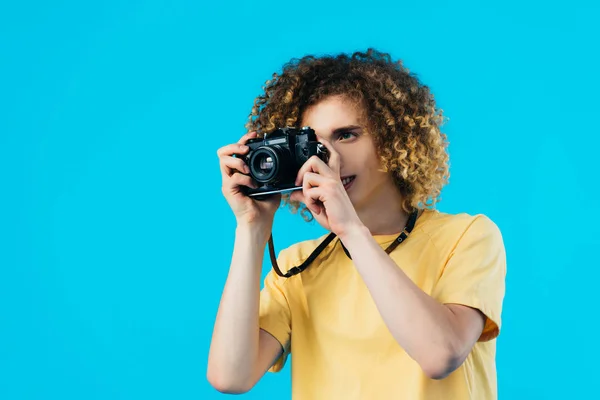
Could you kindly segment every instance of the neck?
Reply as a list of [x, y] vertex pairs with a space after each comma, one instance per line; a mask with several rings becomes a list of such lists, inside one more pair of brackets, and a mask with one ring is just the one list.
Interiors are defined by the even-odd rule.
[[369, 200], [367, 207], [362, 207], [357, 210], [357, 214], [364, 225], [368, 228], [372, 235], [383, 235], [400, 233], [405, 227], [409, 218], [409, 214], [401, 208], [402, 198], [398, 192], [394, 195], [388, 196], [377, 196], [377, 198]]

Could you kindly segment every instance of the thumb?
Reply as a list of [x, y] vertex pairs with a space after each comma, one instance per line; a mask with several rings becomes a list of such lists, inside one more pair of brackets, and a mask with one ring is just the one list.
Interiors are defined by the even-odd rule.
[[330, 142], [326, 140], [321, 138], [319, 141], [325, 146], [329, 153], [328, 160], [327, 164], [332, 171], [339, 177], [340, 175], [340, 156], [333, 146]]

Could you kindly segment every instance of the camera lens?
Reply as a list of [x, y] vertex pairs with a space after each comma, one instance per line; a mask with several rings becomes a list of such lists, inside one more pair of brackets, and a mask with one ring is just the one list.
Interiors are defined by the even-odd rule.
[[260, 170], [261, 172], [266, 174], [270, 172], [273, 168], [274, 164], [272, 157], [268, 156], [264, 157], [263, 157], [258, 161]]
[[276, 149], [268, 147], [261, 147], [254, 152], [249, 163], [251, 172], [251, 174], [256, 181], [260, 183], [269, 183], [274, 180], [278, 174], [279, 168], [279, 157], [276, 151]]

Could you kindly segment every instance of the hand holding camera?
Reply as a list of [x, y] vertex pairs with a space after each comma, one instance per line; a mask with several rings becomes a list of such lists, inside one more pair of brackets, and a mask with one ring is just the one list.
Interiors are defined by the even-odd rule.
[[255, 186], [248, 186], [245, 190], [246, 195], [259, 199], [265, 199], [274, 194], [301, 189], [303, 186], [294, 184], [299, 170], [311, 157], [316, 156], [327, 163], [328, 158], [328, 149], [317, 141], [316, 133], [309, 126], [299, 129], [287, 127], [278, 129], [260, 138], [251, 139], [246, 143], [249, 148], [248, 154], [240, 154], [235, 156], [242, 159], [249, 168], [249, 174], [256, 184]]
[[218, 153], [220, 158], [223, 177], [223, 193], [227, 199], [239, 223], [268, 222], [268, 225], [260, 224], [270, 229], [275, 211], [280, 203], [281, 193], [295, 190], [290, 199], [305, 203], [322, 226], [338, 234], [349, 226], [360, 222], [340, 180], [339, 173], [339, 156], [330, 145], [318, 142], [314, 130], [308, 127], [298, 128], [281, 128], [260, 138], [253, 132], [243, 136], [238, 143], [222, 147]]
[[256, 188], [257, 186], [249, 174], [250, 170], [244, 159], [233, 155], [243, 155], [248, 153], [250, 149], [246, 144], [247, 141], [251, 140], [258, 135], [254, 132], [250, 132], [245, 135], [235, 144], [226, 145], [217, 151], [219, 159], [222, 178], [222, 192], [233, 212], [236, 218], [238, 225], [261, 225], [269, 234], [275, 211], [280, 203], [280, 195], [272, 196], [265, 201], [257, 201], [247, 196], [245, 192], [247, 188]]
[[323, 140], [322, 145], [326, 147], [329, 156], [327, 163], [317, 157], [311, 157], [300, 169], [297, 174], [296, 183], [301, 186], [303, 190], [292, 193], [290, 200], [304, 203], [321, 226], [341, 237], [363, 225], [342, 183], [340, 176], [341, 161], [339, 155], [330, 143]]

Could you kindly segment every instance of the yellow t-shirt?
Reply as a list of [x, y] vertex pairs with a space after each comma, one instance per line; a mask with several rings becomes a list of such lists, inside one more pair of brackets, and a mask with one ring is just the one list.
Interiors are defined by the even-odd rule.
[[[271, 270], [266, 277], [260, 299], [260, 327], [274, 336], [283, 345], [284, 353], [269, 370], [273, 372], [280, 371], [291, 352], [292, 397], [299, 400], [408, 399], [469, 399], [484, 400], [497, 398], [497, 384], [495, 362], [496, 340], [501, 324], [501, 310], [505, 291], [506, 257], [501, 232], [486, 215], [450, 214], [426, 209], [418, 219], [412, 233], [389, 255], [416, 285], [441, 303], [459, 303], [481, 310], [488, 317], [483, 333], [465, 362], [444, 380], [430, 380], [394, 339], [384, 322], [367, 288], [352, 262], [344, 253], [338, 238], [334, 239], [305, 271], [290, 278], [281, 278]], [[298, 243], [280, 252], [277, 263], [283, 272], [302, 263], [326, 236]], [[398, 235], [374, 235], [381, 248], [387, 247]]]

